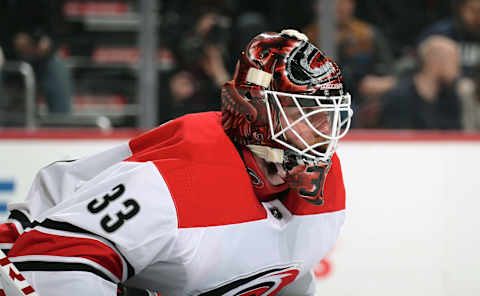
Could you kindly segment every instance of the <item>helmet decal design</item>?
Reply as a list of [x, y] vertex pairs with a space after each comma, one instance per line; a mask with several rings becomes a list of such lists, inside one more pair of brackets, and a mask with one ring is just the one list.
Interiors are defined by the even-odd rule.
[[[287, 77], [293, 82], [299, 85], [312, 85], [316, 84], [321, 85], [326, 84], [330, 86], [330, 82], [334, 81], [337, 82], [340, 76], [340, 72], [337, 65], [333, 63], [318, 49], [310, 43], [306, 42], [293, 50], [287, 59], [286, 64], [286, 69]], [[341, 88], [342, 86], [340, 83], [336, 83], [332, 88]]]

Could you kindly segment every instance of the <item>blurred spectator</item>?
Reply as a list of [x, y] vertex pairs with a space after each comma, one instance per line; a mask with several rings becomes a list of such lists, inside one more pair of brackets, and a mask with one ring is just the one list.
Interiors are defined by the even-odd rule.
[[[344, 80], [346, 85], [354, 98], [357, 106], [377, 99], [387, 91], [392, 88], [395, 83], [395, 78], [391, 75], [393, 59], [392, 53], [386, 40], [377, 28], [371, 25], [358, 19], [354, 16], [356, 0], [336, 0], [336, 7], [338, 63], [343, 66]], [[319, 27], [318, 22], [316, 21], [305, 27], [304, 32], [314, 43], [318, 45]], [[357, 127], [364, 127], [365, 123], [357, 120], [362, 117], [357, 117], [355, 123]]]
[[444, 36], [435, 35], [426, 39], [419, 45], [418, 52], [420, 68], [418, 72], [403, 79], [390, 91], [386, 93], [382, 99], [381, 127], [395, 129], [460, 129], [460, 102], [456, 84], [460, 74], [460, 58], [456, 42]]
[[[3, 80], [3, 72], [2, 68], [5, 61], [4, 50], [7, 41], [8, 25], [8, 15], [6, 10], [7, 6], [7, 2], [0, 0], [0, 110], [6, 105], [7, 101], [3, 86], [4, 81]], [[0, 119], [0, 126], [2, 122]]]
[[[1, 46], [1, 42], [0, 45], [0, 75], [1, 75], [1, 71], [5, 60], [4, 57], [3, 51]], [[2, 80], [0, 79], [0, 84]], [[1, 76], [0, 77], [1, 78]]]
[[466, 78], [459, 82], [459, 91], [462, 102], [462, 126], [464, 130], [471, 131], [480, 131], [480, 67], [476, 67], [473, 72], [472, 78]]
[[171, 117], [177, 117], [183, 114], [195, 112], [199, 112], [219, 109], [219, 103], [216, 99], [220, 94], [220, 87], [231, 77], [225, 63], [226, 53], [228, 46], [230, 36], [231, 22], [230, 18], [215, 11], [208, 10], [200, 15], [193, 29], [187, 33], [178, 49], [178, 54], [180, 62], [180, 66], [179, 71], [172, 76], [169, 83], [169, 90], [171, 95], [172, 105]]
[[2, 107], [5, 102], [4, 96], [3, 81], [3, 75], [2, 75], [4, 60], [4, 56], [2, 48], [0, 42], [0, 108]]
[[32, 65], [36, 76], [37, 84], [45, 97], [49, 112], [54, 113], [66, 113], [70, 111], [71, 107], [71, 86], [70, 73], [65, 64], [57, 53], [56, 33], [60, 26], [58, 22], [59, 8], [60, 1], [38, 0], [34, 1], [24, 0], [18, 0], [12, 1], [0, 0], [8, 3], [1, 5], [7, 7], [8, 12], [9, 26], [7, 45], [9, 49], [6, 51], [7, 59], [16, 59], [26, 61]]
[[230, 48], [232, 48], [231, 52], [230, 69], [233, 71], [237, 61], [242, 51], [237, 49], [241, 48], [245, 48], [247, 44], [253, 37], [262, 32], [270, 31], [270, 25], [267, 21], [264, 15], [258, 12], [252, 11], [247, 11], [237, 16], [233, 26], [233, 35], [236, 38], [232, 38]]
[[285, 28], [292, 28], [300, 30], [309, 24], [314, 17], [316, 11], [312, 10], [313, 4], [319, 0], [302, 0], [301, 3], [297, 1], [281, 0], [266, 0], [262, 1], [248, 0], [243, 1], [234, 1], [234, 12], [238, 15], [243, 15], [247, 13], [260, 13], [268, 22], [268, 30], [275, 32]]
[[456, 41], [460, 46], [462, 73], [470, 77], [474, 68], [480, 65], [480, 0], [454, 0], [455, 5], [454, 14], [451, 18], [435, 23], [420, 35], [420, 41], [432, 35], [444, 35]]
[[451, 15], [452, 7], [451, 3], [458, 0], [421, 0], [409, 1], [387, 0], [380, 1], [376, 0], [362, 0], [357, 2], [356, 16], [361, 19], [375, 25], [376, 27], [381, 28], [387, 39], [393, 52], [396, 57], [401, 56], [411, 51], [415, 51], [416, 44], [418, 36], [417, 34], [433, 23], [441, 19]]

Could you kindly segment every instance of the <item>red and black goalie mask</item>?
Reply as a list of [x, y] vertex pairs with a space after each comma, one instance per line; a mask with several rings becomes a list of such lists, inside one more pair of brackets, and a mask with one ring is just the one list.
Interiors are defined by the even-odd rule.
[[344, 92], [341, 72], [336, 63], [307, 40], [306, 36], [294, 30], [285, 30], [280, 33], [263, 33], [253, 38], [242, 53], [237, 64], [233, 80], [226, 83], [222, 89], [222, 121], [224, 129], [233, 141], [245, 145], [253, 144], [293, 151], [299, 158], [306, 162], [328, 162], [335, 151], [338, 140], [344, 136], [349, 129], [352, 114], [350, 94]]

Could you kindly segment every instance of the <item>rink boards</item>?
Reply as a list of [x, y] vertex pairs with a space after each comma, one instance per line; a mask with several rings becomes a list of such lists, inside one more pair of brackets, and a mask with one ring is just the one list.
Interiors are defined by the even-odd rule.
[[[353, 132], [340, 145], [338, 152], [341, 159], [347, 192], [347, 218], [340, 239], [333, 250], [317, 267], [318, 285], [318, 295], [382, 295], [419, 295], [480, 295], [480, 283], [478, 275], [480, 242], [480, 214], [480, 178], [478, 172], [480, 165], [480, 134], [424, 133]], [[94, 153], [124, 142], [137, 133], [133, 131], [123, 131], [112, 135], [89, 131], [73, 132], [68, 131], [27, 133], [21, 131], [11, 132], [0, 131], [0, 214], [3, 218], [6, 213], [6, 203], [23, 199], [37, 170], [53, 161], [71, 159]]]

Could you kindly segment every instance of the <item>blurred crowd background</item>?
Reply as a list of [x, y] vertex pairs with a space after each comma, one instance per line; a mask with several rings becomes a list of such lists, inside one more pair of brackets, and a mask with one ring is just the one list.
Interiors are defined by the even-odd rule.
[[[474, 131], [480, 129], [480, 0], [266, 0], [262, 1], [208, 0], [158, 0], [155, 10], [157, 39], [155, 59], [156, 79], [156, 125], [186, 113], [220, 109], [220, 86], [232, 77], [237, 59], [248, 40], [260, 32], [295, 28], [307, 34], [314, 44], [320, 45], [322, 37], [321, 22], [323, 1], [335, 1], [334, 29], [335, 57], [343, 71], [346, 88], [352, 95], [355, 110], [353, 127], [364, 129], [448, 129]], [[0, 127], [45, 126], [97, 126], [102, 128], [137, 127], [140, 112], [138, 93], [140, 71], [139, 26], [143, 16], [139, 0], [0, 0]]]

